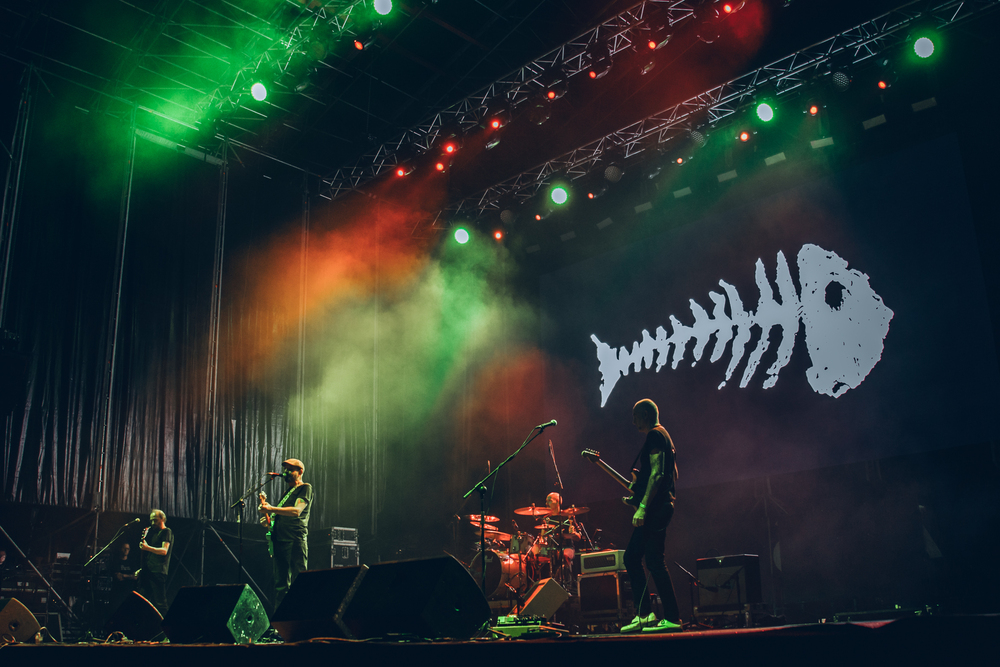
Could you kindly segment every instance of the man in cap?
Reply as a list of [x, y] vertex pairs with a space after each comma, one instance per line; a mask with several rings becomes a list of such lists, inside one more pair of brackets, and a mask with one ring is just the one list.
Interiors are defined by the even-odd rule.
[[279, 606], [290, 586], [299, 573], [307, 569], [308, 561], [308, 549], [307, 545], [308, 523], [313, 494], [311, 485], [303, 482], [304, 465], [299, 459], [288, 459], [282, 463], [282, 478], [289, 488], [277, 505], [271, 505], [265, 499], [260, 503], [259, 512], [273, 515], [273, 524], [269, 534], [273, 548], [273, 566], [275, 586], [275, 610]]

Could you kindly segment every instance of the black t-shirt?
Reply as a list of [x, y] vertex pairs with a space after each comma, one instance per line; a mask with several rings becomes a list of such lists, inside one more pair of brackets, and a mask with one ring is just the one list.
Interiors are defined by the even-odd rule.
[[170, 558], [173, 550], [173, 534], [170, 528], [159, 529], [152, 527], [147, 534], [145, 540], [148, 545], [155, 548], [161, 548], [165, 543], [169, 543], [168, 553], [163, 556], [143, 550], [143, 569], [150, 573], [168, 574]]
[[308, 531], [308, 526], [312, 497], [312, 488], [310, 484], [303, 483], [287, 492], [280, 502], [276, 507], [290, 507], [295, 506], [299, 499], [305, 500], [305, 506], [298, 518], [274, 514], [274, 522], [271, 533], [273, 541], [292, 541], [306, 538]]
[[637, 458], [639, 466], [635, 488], [644, 490], [651, 473], [651, 466], [650, 457], [652, 451], [659, 450], [664, 452], [663, 475], [656, 493], [647, 506], [647, 514], [651, 514], [671, 506], [675, 499], [675, 481], [674, 477], [676, 456], [674, 446], [668, 433], [662, 425], [658, 425], [648, 432], [643, 446]]

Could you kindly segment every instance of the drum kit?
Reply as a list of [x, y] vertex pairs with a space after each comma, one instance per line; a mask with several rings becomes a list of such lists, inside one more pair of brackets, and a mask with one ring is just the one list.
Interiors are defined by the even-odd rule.
[[[483, 562], [485, 557], [485, 592], [488, 598], [519, 596], [528, 590], [531, 583], [547, 576], [566, 584], [572, 581], [571, 562], [567, 562], [567, 553], [571, 554], [575, 541], [582, 538], [575, 518], [590, 511], [585, 507], [570, 507], [556, 511], [533, 505], [513, 510], [515, 514], [539, 521], [532, 531], [521, 531], [514, 522], [515, 532], [509, 533], [498, 530], [499, 516], [473, 514], [466, 516], [477, 539], [475, 548], [476, 554], [468, 568], [478, 582], [482, 576]], [[485, 533], [486, 551], [480, 551], [481, 530]]]

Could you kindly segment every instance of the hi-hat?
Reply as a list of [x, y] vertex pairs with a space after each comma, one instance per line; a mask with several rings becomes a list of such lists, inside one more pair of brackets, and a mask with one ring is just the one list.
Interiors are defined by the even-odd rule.
[[499, 517], [488, 515], [483, 516], [478, 514], [474, 515], [467, 515], [466, 518], [471, 522], [477, 525], [481, 523], [481, 516], [485, 521], [485, 523], [497, 523], [500, 521]]
[[[490, 524], [485, 524], [485, 531], [493, 531], [497, 530], [497, 526]], [[476, 529], [474, 533], [478, 535], [479, 534], [480, 524], [477, 522], [472, 522]]]

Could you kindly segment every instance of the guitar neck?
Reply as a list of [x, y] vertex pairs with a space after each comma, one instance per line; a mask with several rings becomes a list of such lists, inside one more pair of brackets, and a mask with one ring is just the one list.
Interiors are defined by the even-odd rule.
[[603, 460], [597, 459], [595, 462], [598, 466], [608, 474], [623, 487], [627, 490], [631, 492], [631, 481], [627, 479], [608, 465]]

